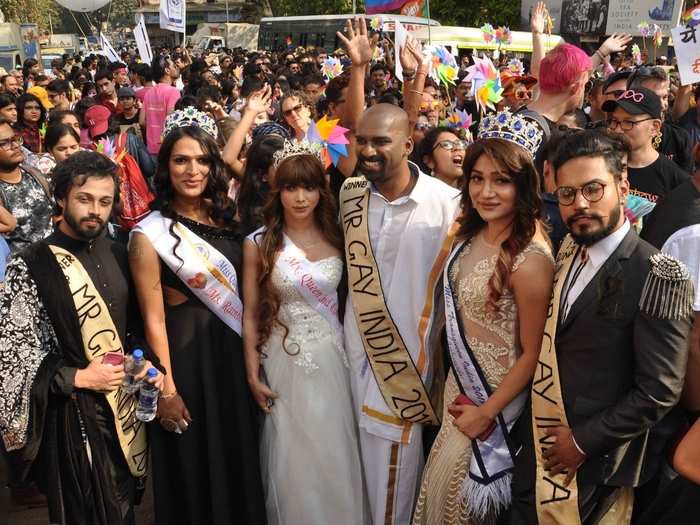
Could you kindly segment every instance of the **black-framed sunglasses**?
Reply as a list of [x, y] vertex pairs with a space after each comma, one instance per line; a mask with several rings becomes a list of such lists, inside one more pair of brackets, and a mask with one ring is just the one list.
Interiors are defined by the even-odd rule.
[[567, 186], [558, 187], [555, 191], [554, 194], [559, 204], [565, 206], [570, 206], [575, 200], [577, 194], [580, 190], [582, 195], [589, 203], [594, 203], [599, 201], [603, 198], [606, 184], [597, 181], [593, 181], [579, 187]]
[[290, 117], [293, 113], [298, 113], [303, 109], [304, 105], [303, 104], [299, 104], [287, 110], [283, 111], [283, 115], [286, 117]]

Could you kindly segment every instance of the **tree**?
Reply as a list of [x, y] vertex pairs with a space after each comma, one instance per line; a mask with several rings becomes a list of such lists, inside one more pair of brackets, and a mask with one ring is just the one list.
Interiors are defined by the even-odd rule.
[[37, 23], [40, 31], [41, 32], [49, 31], [52, 24], [57, 23], [60, 19], [60, 12], [62, 8], [53, 0], [0, 0], [0, 9], [4, 13], [5, 17], [8, 22], [23, 23]]

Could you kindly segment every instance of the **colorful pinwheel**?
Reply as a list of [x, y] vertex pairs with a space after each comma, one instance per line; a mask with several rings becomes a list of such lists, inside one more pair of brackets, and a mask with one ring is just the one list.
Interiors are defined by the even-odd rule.
[[624, 211], [625, 214], [632, 225], [636, 225], [644, 217], [653, 211], [656, 204], [640, 196], [629, 194], [626, 199]]
[[524, 67], [522, 61], [516, 58], [509, 60], [507, 67], [508, 71], [514, 76], [524, 76]]
[[497, 45], [498, 43], [499, 49], [503, 45], [510, 45], [512, 42], [512, 35], [509, 27], [505, 26], [501, 26], [496, 29], [494, 34]]
[[458, 66], [456, 60], [453, 55], [449, 52], [445, 46], [435, 46], [431, 45], [425, 47], [425, 51], [431, 58], [431, 68], [430, 75], [437, 83], [441, 82], [446, 85], [450, 84], [454, 84], [458, 74]]
[[550, 16], [549, 12], [547, 12], [546, 17], [546, 30], [547, 34], [551, 36], [552, 33], [554, 28], [554, 21], [555, 19]]
[[374, 31], [381, 32], [383, 29], [383, 18], [378, 16], [371, 19], [370, 24], [370, 28]]
[[480, 28], [483, 33], [484, 42], [489, 43], [493, 40], [494, 36], [494, 29], [492, 25], [488, 23], [484, 25]]
[[111, 159], [113, 158], [116, 152], [114, 141], [108, 137], [104, 137], [97, 142], [96, 148], [96, 152], [100, 153], [105, 156]]
[[488, 57], [480, 58], [476, 57], [474, 65], [467, 68], [467, 80], [472, 81], [472, 88], [471, 92], [474, 96], [481, 113], [485, 113], [486, 109], [495, 109], [494, 105], [502, 100], [502, 94], [503, 90], [499, 73], [491, 61]]
[[653, 24], [653, 39], [655, 47], [657, 48], [661, 46], [663, 41], [663, 33], [661, 27], [656, 24]]
[[640, 22], [637, 27], [639, 31], [641, 36], [644, 38], [650, 37], [652, 34], [652, 29], [648, 22], [644, 21]]
[[333, 57], [329, 57], [323, 61], [321, 68], [321, 72], [328, 82], [329, 81], [339, 76], [343, 73], [343, 66], [341, 62], [338, 58]]
[[347, 157], [348, 154], [346, 146], [349, 142], [346, 136], [348, 129], [338, 125], [339, 119], [328, 120], [326, 116], [314, 123], [312, 122], [307, 133], [306, 137], [309, 142], [322, 145], [325, 167], [328, 167], [331, 163], [336, 167], [341, 156]]
[[700, 24], [700, 5], [696, 5], [687, 10], [682, 14], [681, 19], [682, 24], [690, 27], [694, 27]]
[[642, 64], [642, 58], [641, 51], [638, 45], [636, 43], [632, 45], [631, 51], [633, 60], [638, 67]]
[[472, 126], [473, 122], [472, 116], [467, 111], [463, 110], [459, 110], [454, 112], [447, 118], [447, 122], [448, 126], [453, 128], [460, 129], [468, 129]]

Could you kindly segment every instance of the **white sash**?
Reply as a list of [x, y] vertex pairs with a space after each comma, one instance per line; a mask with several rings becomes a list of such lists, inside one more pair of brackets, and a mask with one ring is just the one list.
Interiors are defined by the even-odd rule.
[[343, 328], [338, 317], [338, 297], [336, 289], [324, 289], [322, 284], [314, 279], [313, 265], [300, 251], [285, 234], [283, 248], [277, 260], [278, 269], [290, 279], [296, 289], [314, 310], [318, 312], [331, 326], [338, 341], [343, 341]]
[[238, 334], [242, 335], [242, 321], [243, 307], [239, 294], [236, 270], [226, 257], [210, 244], [199, 237], [179, 222], [175, 224], [174, 229], [180, 238], [180, 243], [177, 247], [177, 257], [174, 250], [178, 240], [170, 233], [170, 227], [173, 221], [154, 211], [136, 225], [132, 231], [139, 232], [147, 237], [160, 257], [168, 266], [208, 308], [228, 326]]
[[[511, 449], [507, 436], [514, 423], [523, 411], [528, 392], [526, 388], [508, 404], [498, 416], [495, 429], [485, 441], [476, 439], [472, 440], [472, 455], [469, 472], [463, 483], [462, 492], [467, 501], [470, 515], [482, 519], [492, 512], [508, 508], [511, 500], [511, 491], [510, 487], [515, 451]], [[491, 393], [491, 389], [485, 380], [485, 376], [466, 340], [460, 320], [457, 314], [453, 292], [450, 283], [449, 274], [454, 262], [468, 243], [462, 240], [453, 250], [444, 269], [444, 291], [447, 340], [454, 373], [461, 390], [475, 405], [479, 406], [485, 403]]]

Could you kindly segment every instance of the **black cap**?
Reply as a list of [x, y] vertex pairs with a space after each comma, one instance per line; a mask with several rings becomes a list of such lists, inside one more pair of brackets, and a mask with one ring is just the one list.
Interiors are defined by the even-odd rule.
[[632, 71], [618, 71], [611, 74], [606, 78], [603, 84], [602, 92], [605, 93], [607, 90], [613, 83], [623, 79], [626, 80], [632, 75]]
[[660, 119], [662, 111], [661, 103], [660, 99], [656, 93], [646, 88], [638, 87], [640, 88], [629, 89], [625, 90], [616, 100], [608, 100], [602, 106], [602, 110], [609, 113], [613, 112], [618, 106], [631, 115], [638, 115], [647, 114], [653, 118]]

